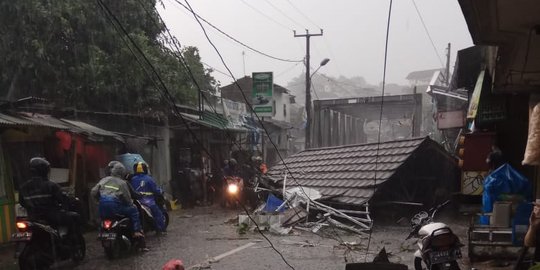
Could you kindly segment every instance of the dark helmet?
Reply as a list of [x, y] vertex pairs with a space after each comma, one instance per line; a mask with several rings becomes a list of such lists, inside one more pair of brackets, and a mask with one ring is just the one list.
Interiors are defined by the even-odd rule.
[[146, 163], [142, 162], [138, 162], [134, 164], [133, 168], [133, 172], [136, 174], [148, 174], [148, 167]]
[[50, 164], [45, 158], [39, 157], [35, 157], [30, 160], [29, 166], [30, 164], [30, 171], [32, 176], [47, 177], [50, 171]]

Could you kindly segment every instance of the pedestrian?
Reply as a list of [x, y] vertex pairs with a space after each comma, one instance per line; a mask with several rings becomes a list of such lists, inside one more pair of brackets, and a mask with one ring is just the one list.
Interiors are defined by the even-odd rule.
[[489, 166], [490, 171], [494, 171], [495, 170], [501, 166], [506, 163], [503, 154], [501, 150], [498, 146], [494, 145], [491, 148], [491, 150], [486, 159], [486, 162]]
[[191, 186], [191, 169], [187, 161], [182, 161], [180, 165], [180, 169], [178, 172], [178, 177], [180, 201], [183, 209], [189, 208], [193, 208], [194, 204]]

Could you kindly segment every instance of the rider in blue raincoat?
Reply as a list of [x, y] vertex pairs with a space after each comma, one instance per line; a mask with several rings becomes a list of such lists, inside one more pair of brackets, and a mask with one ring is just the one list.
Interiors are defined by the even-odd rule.
[[158, 233], [164, 233], [166, 230], [165, 222], [165, 218], [160, 208], [156, 203], [155, 197], [163, 194], [162, 189], [157, 186], [154, 180], [148, 173], [148, 167], [146, 163], [142, 162], [136, 162], [133, 167], [134, 174], [131, 180], [131, 185], [138, 193], [142, 195], [140, 202], [150, 208], [153, 217], [155, 222], [156, 228]]

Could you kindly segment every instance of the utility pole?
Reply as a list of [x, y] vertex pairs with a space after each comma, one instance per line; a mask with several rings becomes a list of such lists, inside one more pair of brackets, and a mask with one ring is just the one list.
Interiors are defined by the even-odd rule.
[[447, 86], [451, 85], [450, 84], [450, 61], [451, 47], [451, 43], [448, 43], [447, 51], [446, 72], [445, 77]]
[[306, 86], [306, 96], [305, 105], [306, 111], [307, 121], [305, 129], [305, 149], [311, 148], [311, 123], [312, 119], [311, 100], [311, 86], [310, 63], [310, 37], [315, 36], [322, 36], [324, 31], [320, 28], [320, 33], [316, 34], [310, 34], [306, 28], [306, 34], [296, 34], [296, 31], [294, 31], [294, 37], [306, 37], [306, 54], [305, 58], [306, 74], [305, 82]]

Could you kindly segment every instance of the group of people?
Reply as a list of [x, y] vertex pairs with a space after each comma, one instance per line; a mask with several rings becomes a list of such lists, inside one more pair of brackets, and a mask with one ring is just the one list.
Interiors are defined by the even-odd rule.
[[[156, 203], [155, 197], [163, 194], [162, 189], [158, 187], [154, 180], [149, 174], [147, 164], [143, 162], [137, 162], [133, 167], [134, 174], [130, 175], [122, 163], [112, 160], [106, 167], [107, 176], [100, 180], [91, 190], [91, 194], [99, 203], [99, 212], [101, 219], [118, 215], [123, 215], [129, 217], [133, 225], [134, 237], [144, 237], [139, 211], [133, 201], [137, 200], [151, 209], [158, 235], [166, 233], [165, 217]], [[66, 207], [69, 203], [69, 199], [61, 190], [60, 186], [54, 182], [49, 180], [50, 164], [45, 158], [35, 157], [30, 160], [29, 166], [31, 178], [20, 187], [19, 203], [27, 210], [28, 218], [32, 220], [44, 220], [54, 226], [67, 226], [71, 232], [78, 232], [80, 223], [79, 215], [70, 211]]]
[[138, 162], [134, 164], [133, 169], [134, 175], [129, 175], [123, 164], [117, 161], [111, 161], [107, 167], [107, 176], [102, 179], [92, 188], [91, 193], [92, 197], [99, 201], [99, 213], [101, 218], [113, 217], [116, 215], [121, 215], [128, 216], [132, 222], [134, 233], [134, 237], [144, 237], [144, 236], [138, 209], [134, 204], [134, 200], [138, 200], [140, 203], [149, 207], [154, 218], [155, 225], [158, 234], [162, 234], [166, 233], [165, 218], [155, 199], [158, 196], [163, 194], [163, 190], [157, 186], [154, 180], [148, 173], [148, 165], [143, 162]]

